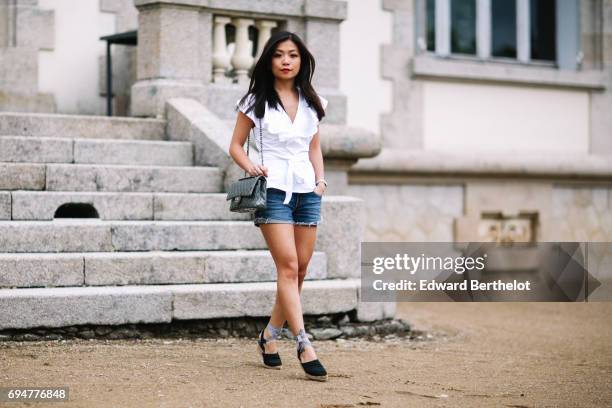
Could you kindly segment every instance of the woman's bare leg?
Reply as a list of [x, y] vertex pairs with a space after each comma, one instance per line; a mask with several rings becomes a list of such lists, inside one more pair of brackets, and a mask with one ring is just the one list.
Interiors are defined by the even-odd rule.
[[[298, 293], [300, 294], [307, 271], [307, 268], [313, 253], [316, 239], [316, 227], [295, 225], [294, 228], [294, 238], [296, 251], [298, 259]], [[286, 319], [284, 310], [279, 302], [278, 295], [276, 301], [272, 314], [271, 323], [276, 327], [282, 327]], [[308, 345], [302, 355], [302, 361], [305, 362], [313, 360], [317, 358], [313, 348]], [[282, 323], [276, 324], [279, 320]], [[269, 352], [277, 352], [275, 350]]]
[[[298, 282], [298, 256], [295, 244], [294, 226], [290, 224], [271, 223], [259, 225], [275, 263], [277, 271], [277, 285], [276, 302], [270, 320], [270, 324], [278, 328], [287, 320], [293, 334], [297, 335], [298, 331], [304, 327]], [[266, 353], [273, 353], [277, 351], [276, 343], [271, 343], [269, 348], [266, 343]], [[269, 333], [265, 329], [263, 337], [270, 337]], [[278, 313], [282, 310], [283, 314]]]

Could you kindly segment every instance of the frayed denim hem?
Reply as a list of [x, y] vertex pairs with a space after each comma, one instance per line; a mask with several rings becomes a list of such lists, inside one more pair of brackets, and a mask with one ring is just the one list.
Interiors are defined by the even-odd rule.
[[304, 226], [316, 227], [318, 226], [320, 222], [319, 221], [315, 222], [299, 222], [284, 220], [279, 220], [261, 217], [256, 217], [253, 221], [255, 226], [257, 227], [261, 224], [269, 224], [273, 223], [282, 224], [291, 224], [295, 225]]
[[253, 221], [255, 226], [259, 228], [259, 224], [269, 224], [273, 223], [284, 224], [293, 224], [293, 221], [283, 220], [279, 220], [261, 217], [255, 217]]
[[305, 226], [317, 227], [319, 224], [319, 222], [295, 222], [294, 225]]

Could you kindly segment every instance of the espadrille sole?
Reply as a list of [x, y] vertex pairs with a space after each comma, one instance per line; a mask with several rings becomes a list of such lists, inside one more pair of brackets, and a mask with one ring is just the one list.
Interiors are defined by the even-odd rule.
[[[262, 364], [265, 368], [274, 369], [280, 370], [282, 367], [282, 365], [275, 366], [271, 366], [267, 365], [262, 361]], [[263, 352], [257, 343], [256, 347], [257, 347], [258, 356], [262, 359], [263, 359]]]
[[306, 378], [312, 380], [324, 382], [328, 380], [328, 376], [327, 375], [323, 376], [314, 376], [307, 373], [305, 373]]

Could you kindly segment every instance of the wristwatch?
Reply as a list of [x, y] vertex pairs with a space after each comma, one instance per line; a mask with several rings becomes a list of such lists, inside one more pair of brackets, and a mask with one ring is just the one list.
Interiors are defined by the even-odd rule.
[[320, 179], [316, 181], [315, 185], [317, 185], [321, 182], [325, 183], [326, 189], [328, 185], [325, 179]]

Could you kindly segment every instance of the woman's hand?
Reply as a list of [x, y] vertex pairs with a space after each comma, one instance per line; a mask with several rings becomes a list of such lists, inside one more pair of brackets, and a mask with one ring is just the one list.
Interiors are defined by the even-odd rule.
[[250, 163], [248, 169], [247, 167], [246, 172], [251, 176], [258, 176], [262, 175], [267, 177], [268, 175], [268, 169], [266, 166], [257, 164], [258, 165], [254, 165], [253, 163]]
[[326, 189], [327, 188], [325, 184], [321, 182], [316, 186], [314, 190], [315, 194], [320, 195], [318, 196], [323, 196], [324, 193]]

